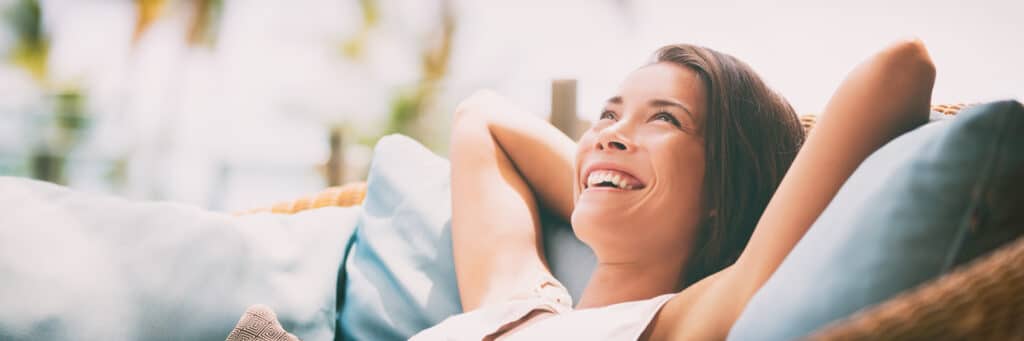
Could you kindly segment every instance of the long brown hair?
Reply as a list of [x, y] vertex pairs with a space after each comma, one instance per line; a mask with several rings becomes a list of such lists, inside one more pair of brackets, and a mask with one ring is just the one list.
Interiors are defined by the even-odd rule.
[[686, 67], [699, 74], [707, 90], [707, 110], [701, 130], [704, 134], [706, 166], [702, 197], [709, 213], [702, 220], [695, 239], [694, 249], [684, 274], [683, 284], [687, 286], [732, 264], [745, 247], [757, 222], [804, 140], [805, 135], [795, 111], [783, 97], [770, 89], [748, 65], [730, 55], [700, 46], [680, 44], [662, 47], [654, 53], [653, 63], [666, 62]]

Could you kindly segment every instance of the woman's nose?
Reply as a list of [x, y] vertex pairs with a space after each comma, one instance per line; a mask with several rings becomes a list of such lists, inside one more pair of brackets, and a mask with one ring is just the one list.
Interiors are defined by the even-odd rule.
[[623, 136], [621, 126], [611, 126], [603, 129], [599, 134], [596, 146], [595, 146], [597, 150], [611, 150], [628, 151], [632, 149], [630, 141]]
[[608, 141], [599, 142], [597, 146], [597, 150], [604, 150], [607, 148], [620, 150], [625, 151], [629, 148], [624, 143], [613, 140]]

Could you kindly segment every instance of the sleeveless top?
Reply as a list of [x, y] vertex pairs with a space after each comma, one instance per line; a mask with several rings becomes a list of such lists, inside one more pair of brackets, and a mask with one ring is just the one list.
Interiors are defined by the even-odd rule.
[[[519, 340], [573, 339], [588, 340], [637, 340], [647, 328], [654, 317], [674, 294], [665, 294], [646, 300], [625, 302], [597, 308], [573, 309], [570, 297], [564, 287], [552, 279], [534, 287], [531, 291], [503, 303], [485, 306], [475, 310], [450, 317], [437, 325], [412, 336], [411, 341], [458, 340], [474, 341], [499, 339], [512, 341]], [[537, 311], [553, 313], [516, 329], [523, 318]]]

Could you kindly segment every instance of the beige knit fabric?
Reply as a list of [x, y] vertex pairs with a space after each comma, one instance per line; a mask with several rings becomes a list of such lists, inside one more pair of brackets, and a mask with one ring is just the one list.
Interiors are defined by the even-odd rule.
[[299, 341], [300, 339], [284, 330], [273, 310], [264, 305], [258, 304], [249, 307], [234, 328], [227, 337], [226, 341]]

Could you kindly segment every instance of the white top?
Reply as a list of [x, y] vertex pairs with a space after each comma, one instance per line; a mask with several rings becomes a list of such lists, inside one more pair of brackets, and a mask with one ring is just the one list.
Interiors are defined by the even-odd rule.
[[[440, 323], [413, 336], [410, 341], [461, 340], [493, 340], [496, 333], [499, 340], [549, 340], [560, 339], [599, 340], [637, 340], [647, 328], [654, 316], [674, 294], [666, 294], [646, 300], [625, 302], [604, 307], [574, 310], [571, 306], [571, 300], [563, 287], [556, 282], [545, 282], [526, 297], [484, 307], [448, 318]], [[540, 319], [510, 332], [498, 333], [518, 325], [521, 319], [534, 311], [547, 311], [555, 315]]]

